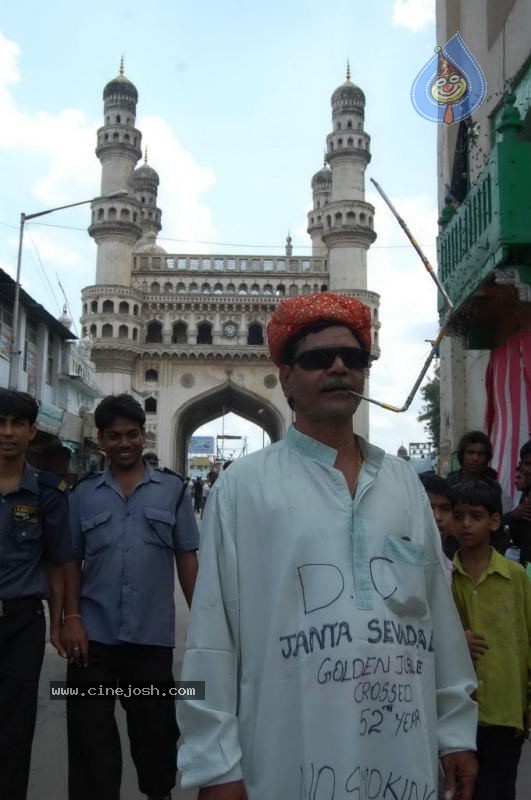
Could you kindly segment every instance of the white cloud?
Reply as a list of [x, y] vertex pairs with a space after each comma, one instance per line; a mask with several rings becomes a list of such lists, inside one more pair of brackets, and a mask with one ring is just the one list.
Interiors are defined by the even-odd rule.
[[[88, 118], [81, 109], [67, 108], [53, 114], [42, 110], [28, 113], [17, 103], [11, 87], [21, 80], [19, 65], [20, 47], [0, 34], [0, 149], [12, 159], [23, 161], [25, 154], [32, 154], [37, 173], [30, 187], [35, 204], [27, 210], [32, 212], [96, 196], [99, 192], [101, 167], [94, 153], [97, 129], [101, 123]], [[149, 147], [153, 167], [159, 169], [162, 177], [158, 204], [163, 210], [163, 236], [188, 240], [182, 244], [160, 242], [169, 252], [206, 250], [204, 245], [195, 244], [194, 240], [218, 239], [210, 211], [202, 196], [215, 182], [214, 171], [198, 164], [193, 154], [184, 149], [166, 121], [160, 117], [145, 117], [137, 123]], [[33, 237], [44, 269], [54, 277], [49, 280], [57, 290], [56, 271], [65, 287], [76, 318], [79, 312], [81, 288], [93, 283], [95, 271], [95, 249], [87, 234], [52, 228], [45, 231], [33, 226]], [[26, 241], [22, 276], [24, 285], [43, 305], [50, 306], [50, 292], [39, 268], [37, 253], [31, 254], [30, 242]], [[16, 245], [13, 234], [0, 235], [0, 255], [4, 268], [9, 269], [16, 259]], [[59, 220], [54, 214], [43, 220], [53, 226]], [[60, 223], [70, 225], [64, 216]], [[88, 213], [81, 224], [88, 224]]]
[[158, 205], [163, 211], [161, 236], [187, 241], [181, 242], [161, 241], [161, 245], [169, 252], [205, 252], [205, 245], [197, 242], [217, 238], [217, 232], [212, 220], [210, 210], [201, 197], [215, 182], [215, 175], [212, 169], [199, 165], [192, 154], [183, 147], [166, 121], [160, 117], [148, 116], [140, 119], [137, 125], [142, 132], [143, 144], [148, 146], [149, 164], [161, 174], [161, 184], [159, 188]]
[[395, 0], [393, 7], [392, 25], [395, 27], [403, 27], [415, 33], [423, 30], [426, 26], [435, 21], [435, 0]]

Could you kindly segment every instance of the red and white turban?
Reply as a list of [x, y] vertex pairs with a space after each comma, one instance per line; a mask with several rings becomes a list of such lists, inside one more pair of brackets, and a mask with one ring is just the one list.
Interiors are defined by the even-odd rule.
[[317, 322], [324, 321], [331, 321], [347, 327], [352, 330], [362, 347], [370, 353], [371, 345], [371, 312], [368, 306], [355, 298], [328, 292], [298, 296], [282, 301], [272, 316], [267, 327], [267, 338], [272, 360], [277, 366], [281, 365], [284, 346], [293, 336]]

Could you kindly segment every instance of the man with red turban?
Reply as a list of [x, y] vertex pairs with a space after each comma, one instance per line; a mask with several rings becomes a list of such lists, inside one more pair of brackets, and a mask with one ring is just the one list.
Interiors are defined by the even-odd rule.
[[353, 416], [361, 400], [371, 349], [371, 310], [353, 297], [325, 293], [288, 299], [280, 304], [267, 326], [270, 351], [295, 420], [283, 440], [232, 464], [212, 489], [203, 526], [198, 580], [193, 603], [181, 678], [205, 681], [205, 700], [181, 700], [178, 713], [183, 739], [179, 757], [183, 788], [200, 787], [199, 800], [346, 800], [350, 798], [437, 797], [438, 756], [443, 762], [448, 797], [471, 800], [476, 766], [473, 754], [477, 714], [470, 696], [475, 684], [473, 668], [443, 570], [439, 535], [423, 489], [409, 465], [362, 440], [353, 430]]

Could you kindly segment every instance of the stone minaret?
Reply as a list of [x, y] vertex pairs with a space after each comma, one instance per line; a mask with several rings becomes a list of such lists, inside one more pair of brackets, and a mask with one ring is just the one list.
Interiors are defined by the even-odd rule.
[[[331, 98], [333, 130], [327, 137], [326, 161], [331, 166], [331, 190], [326, 186], [327, 201], [322, 213], [323, 230], [320, 237], [328, 249], [328, 269], [330, 277], [329, 287], [331, 291], [350, 291], [354, 289], [362, 290], [367, 288], [367, 250], [376, 237], [373, 227], [374, 207], [365, 202], [365, 171], [370, 159], [370, 137], [364, 130], [364, 117], [365, 97], [363, 91], [350, 81], [350, 69], [347, 67], [347, 80], [335, 90]], [[323, 195], [326, 187], [322, 185], [325, 170], [321, 170], [315, 177], [320, 176]]]
[[[372, 331], [373, 342], [372, 359], [378, 358], [380, 352], [378, 339], [380, 324], [378, 318], [379, 295], [367, 289], [367, 250], [377, 236], [373, 228], [374, 208], [365, 199], [365, 171], [370, 159], [370, 138], [364, 130], [365, 95], [350, 79], [350, 69], [347, 65], [346, 81], [334, 91], [331, 98], [333, 131], [328, 135], [324, 166], [312, 178], [313, 207], [308, 216], [308, 231], [312, 240], [312, 256], [326, 259], [328, 275], [328, 290], [354, 296], [370, 306], [373, 320]], [[367, 437], [369, 426], [369, 403], [362, 403], [356, 414], [356, 431]], [[370, 395], [368, 375], [366, 375], [365, 394]]]
[[134, 168], [141, 156], [141, 133], [135, 127], [136, 105], [139, 97], [135, 86], [125, 77], [122, 62], [119, 75], [105, 86], [103, 94], [104, 106], [104, 125], [98, 130], [96, 153], [102, 165], [101, 197], [128, 191], [129, 195], [115, 199], [95, 200], [92, 205], [92, 221], [88, 231], [97, 244], [96, 284], [106, 284], [122, 286], [129, 286], [131, 282], [131, 257], [134, 244], [142, 235], [133, 177]]

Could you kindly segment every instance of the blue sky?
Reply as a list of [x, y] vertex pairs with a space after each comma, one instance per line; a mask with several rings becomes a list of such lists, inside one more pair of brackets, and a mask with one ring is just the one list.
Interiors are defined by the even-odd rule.
[[[161, 242], [168, 252], [282, 252], [287, 231], [292, 233], [295, 255], [311, 252], [305, 217], [311, 202], [310, 178], [322, 165], [326, 136], [331, 130], [330, 95], [345, 78], [346, 59], [350, 60], [352, 79], [366, 94], [366, 129], [371, 136], [372, 161], [366, 173], [381, 182], [434, 262], [436, 226], [436, 126], [416, 115], [409, 98], [412, 80], [432, 54], [435, 43], [433, 0], [381, 0], [373, 3], [339, 0], [327, 5], [313, 0], [266, 3], [206, 0], [201, 4], [162, 1], [77, 4], [60, 0], [48, 4], [27, 0], [23, 12], [11, 4], [3, 9], [0, 31], [0, 161], [3, 189], [0, 195], [0, 266], [14, 274], [20, 211], [29, 213], [98, 195], [101, 168], [94, 154], [96, 130], [102, 123], [102, 89], [117, 73], [122, 52], [126, 74], [139, 90], [137, 124], [149, 149], [149, 162], [160, 174], [159, 205], [163, 211]], [[369, 253], [368, 288], [381, 293], [382, 357], [373, 370], [372, 394], [400, 406], [408, 393], [436, 329], [436, 297], [433, 285], [391, 214], [368, 187], [367, 198], [376, 205], [375, 227], [379, 237]], [[87, 234], [89, 207], [54, 214], [28, 226], [23, 262], [23, 286], [53, 314], [58, 314], [63, 301], [58, 278], [64, 287], [75, 319], [79, 316], [81, 288], [94, 282], [95, 247]], [[425, 439], [422, 426], [417, 423], [418, 403], [404, 416], [375, 410], [371, 422], [371, 439], [392, 452], [401, 444]]]

